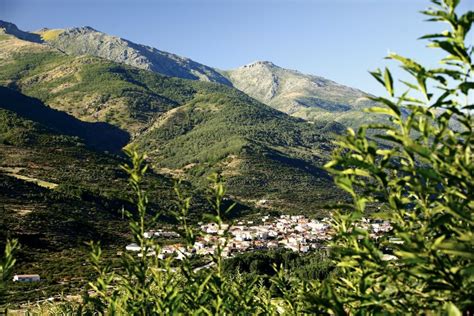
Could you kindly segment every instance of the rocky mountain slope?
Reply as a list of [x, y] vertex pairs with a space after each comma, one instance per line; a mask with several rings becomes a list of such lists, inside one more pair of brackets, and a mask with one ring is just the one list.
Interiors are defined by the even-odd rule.
[[368, 95], [360, 90], [348, 87], [318, 76], [304, 74], [294, 70], [285, 69], [266, 61], [258, 61], [233, 70], [221, 71], [198, 63], [189, 59], [100, 32], [90, 27], [80, 27], [64, 29], [43, 29], [33, 33], [24, 32], [17, 29], [13, 24], [0, 21], [0, 27], [18, 38], [37, 42], [41, 42], [71, 56], [94, 56], [173, 77], [195, 80], [214, 82], [234, 87], [265, 104], [290, 115], [320, 124], [332, 124], [336, 122], [346, 126], [357, 126], [367, 121], [367, 117], [361, 109], [374, 105], [368, 99]]
[[89, 55], [99, 57], [116, 62], [122, 63], [142, 69], [148, 70], [169, 76], [187, 79], [214, 82], [230, 85], [230, 82], [218, 72], [212, 68], [196, 62], [188, 58], [186, 58], [151, 47], [134, 43], [127, 40], [100, 32], [88, 26], [64, 29], [43, 29], [37, 32], [46, 43], [70, 55]]
[[134, 43], [125, 39], [98, 31], [88, 26], [63, 29], [52, 29], [44, 28], [35, 32], [26, 32], [19, 29], [15, 24], [0, 20], [0, 34], [5, 34], [12, 35], [19, 39], [46, 44], [70, 55], [87, 55], [99, 57], [116, 62], [174, 77], [211, 82], [215, 82], [227, 85], [231, 85], [228, 79], [212, 68], [194, 61], [188, 58], [183, 57], [148, 46]]
[[[203, 186], [207, 175], [214, 171], [222, 171], [228, 180], [229, 192], [239, 200], [253, 204], [262, 199], [268, 200], [268, 207], [297, 211], [318, 209], [327, 202], [336, 200], [340, 192], [328, 188], [333, 187], [331, 180], [321, 168], [332, 147], [331, 128], [305, 122], [273, 109], [235, 89], [219, 84], [172, 78], [89, 55], [69, 55], [49, 45], [25, 41], [9, 35], [0, 40], [0, 84], [37, 99], [49, 107], [78, 120], [90, 123], [83, 126], [104, 128], [104, 134], [97, 129], [97, 133], [112, 136], [87, 138], [87, 132], [83, 135], [96, 149], [117, 152], [127, 138], [141, 149], [148, 151], [153, 167], [160, 172], [189, 180], [199, 186]], [[50, 111], [53, 121], [56, 116]]]
[[356, 89], [341, 85], [330, 80], [317, 76], [304, 74], [295, 70], [284, 69], [268, 61], [258, 61], [232, 70], [223, 72], [229, 79], [235, 87], [252, 97], [274, 108], [291, 115], [315, 122], [338, 122], [349, 126], [358, 125], [367, 118], [363, 113], [362, 109], [373, 104], [368, 98], [368, 94]]

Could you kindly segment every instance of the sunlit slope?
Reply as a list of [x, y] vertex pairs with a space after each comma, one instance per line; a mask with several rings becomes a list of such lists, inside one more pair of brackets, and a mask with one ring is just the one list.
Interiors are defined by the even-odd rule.
[[362, 109], [374, 105], [369, 99], [369, 95], [357, 89], [342, 85], [322, 77], [305, 74], [295, 70], [285, 69], [267, 61], [259, 61], [231, 70], [223, 72], [229, 79], [235, 87], [258, 100], [274, 108], [296, 117], [302, 118], [309, 121], [322, 123], [327, 122], [337, 122], [349, 126], [357, 126], [363, 123], [367, 123], [367, 118]]
[[[0, 42], [6, 52], [0, 60], [0, 84], [11, 88], [38, 99], [51, 108], [65, 113], [82, 122], [106, 124], [107, 130], [116, 129], [116, 133], [126, 133], [132, 143], [149, 153], [151, 164], [161, 172], [190, 180], [202, 186], [208, 174], [214, 171], [223, 172], [227, 178], [230, 193], [243, 200], [269, 200], [268, 204], [295, 210], [317, 208], [316, 204], [334, 200], [337, 192], [332, 189], [332, 182], [321, 168], [332, 147], [332, 132], [341, 128], [333, 125], [310, 124], [269, 107], [233, 88], [223, 85], [168, 77], [90, 56], [70, 56], [46, 45], [26, 42], [16, 38], [10, 38]], [[97, 137], [89, 137], [97, 150], [109, 150], [113, 138], [102, 137], [101, 131], [97, 130]], [[121, 143], [116, 141], [112, 151], [118, 151]]]

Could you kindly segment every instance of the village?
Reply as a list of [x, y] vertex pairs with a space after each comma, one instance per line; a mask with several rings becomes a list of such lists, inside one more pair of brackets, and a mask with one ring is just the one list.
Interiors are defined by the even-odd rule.
[[[227, 258], [248, 251], [283, 248], [302, 253], [306, 253], [318, 249], [325, 249], [334, 232], [331, 227], [330, 218], [323, 218], [322, 220], [310, 219], [302, 215], [283, 215], [279, 217], [263, 216], [258, 222], [250, 220], [237, 222], [236, 225], [230, 226], [226, 224], [219, 225], [215, 223], [199, 223], [200, 233], [191, 249], [187, 249], [181, 242], [163, 245], [158, 254], [153, 250], [148, 251], [147, 256], [157, 256], [160, 260], [173, 256], [178, 260], [195, 255], [205, 256], [214, 254], [220, 244], [222, 256]], [[358, 226], [370, 232], [370, 237], [377, 238], [392, 229], [389, 221], [373, 220], [362, 218]], [[179, 240], [181, 236], [175, 231], [159, 229], [143, 233], [146, 239]], [[40, 275], [14, 275], [13, 282], [35, 282], [40, 281]], [[135, 243], [125, 246], [127, 251], [134, 252], [141, 256], [141, 247]], [[387, 259], [393, 259], [391, 255], [386, 255]]]
[[[215, 223], [200, 224], [201, 233], [191, 249], [187, 249], [182, 243], [178, 243], [162, 246], [158, 254], [151, 250], [147, 255], [157, 255], [160, 260], [172, 256], [179, 260], [194, 255], [212, 255], [220, 245], [223, 257], [230, 257], [236, 254], [255, 250], [285, 248], [297, 252], [306, 253], [316, 249], [325, 248], [327, 243], [333, 236], [329, 217], [321, 220], [310, 219], [302, 215], [282, 215], [278, 217], [263, 216], [258, 222], [250, 221], [241, 221], [232, 226], [225, 224], [219, 225]], [[376, 238], [392, 228], [388, 221], [364, 219], [360, 220], [360, 227], [368, 230], [371, 237]], [[179, 238], [179, 234], [171, 231], [158, 230], [146, 232], [144, 238]], [[141, 250], [137, 244], [133, 243], [126, 246], [126, 250], [137, 252]]]

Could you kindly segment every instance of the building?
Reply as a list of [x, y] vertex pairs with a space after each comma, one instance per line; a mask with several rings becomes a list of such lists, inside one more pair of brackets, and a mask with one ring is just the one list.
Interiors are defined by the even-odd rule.
[[126, 249], [128, 251], [141, 251], [141, 247], [135, 243], [133, 243], [128, 245], [127, 244]]
[[40, 276], [37, 274], [26, 274], [24, 275], [16, 275], [13, 277], [13, 281], [16, 282], [36, 282], [40, 281]]

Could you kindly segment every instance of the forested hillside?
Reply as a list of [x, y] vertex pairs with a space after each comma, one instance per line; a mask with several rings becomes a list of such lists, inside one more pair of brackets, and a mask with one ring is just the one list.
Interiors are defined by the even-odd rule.
[[[67, 134], [80, 137], [96, 149], [118, 153], [129, 141], [140, 149], [148, 152], [150, 161], [156, 171], [189, 180], [199, 186], [204, 185], [206, 176], [215, 171], [222, 172], [228, 180], [229, 193], [239, 199], [253, 204], [262, 199], [268, 200], [270, 208], [294, 211], [318, 211], [324, 204], [335, 201], [338, 197], [338, 190], [327, 190], [333, 183], [321, 168], [332, 147], [333, 132], [338, 132], [343, 128], [329, 124], [309, 124], [300, 119], [292, 118], [257, 101], [237, 90], [223, 85], [168, 77], [91, 56], [70, 56], [47, 45], [24, 41], [7, 34], [0, 43], [3, 53], [0, 57], [0, 84], [35, 98], [45, 105], [27, 115], [42, 117], [42, 122]], [[21, 98], [7, 106], [21, 115]], [[302, 193], [307, 197], [303, 200], [294, 198]]]

